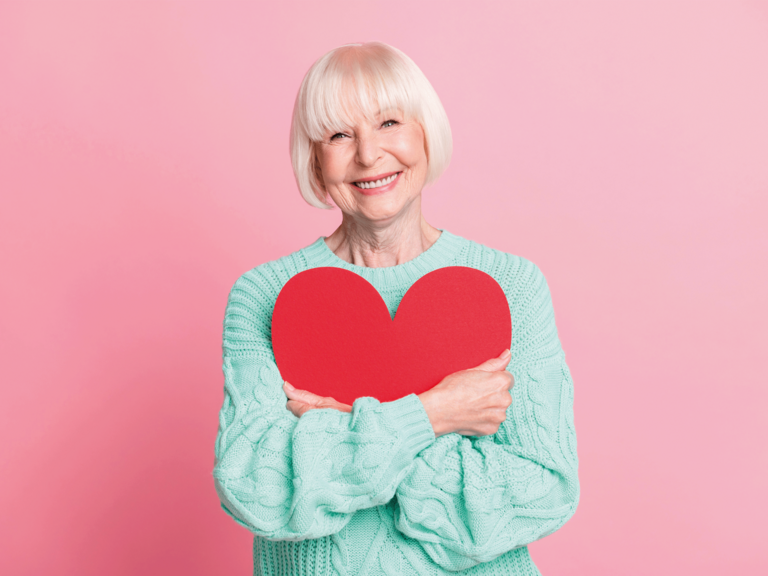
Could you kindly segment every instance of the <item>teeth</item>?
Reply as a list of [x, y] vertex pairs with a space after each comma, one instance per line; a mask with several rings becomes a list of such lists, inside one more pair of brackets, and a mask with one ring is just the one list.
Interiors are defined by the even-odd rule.
[[376, 188], [386, 185], [390, 183], [397, 177], [398, 173], [396, 173], [386, 178], [377, 180], [374, 182], [360, 182], [354, 183], [359, 187], [363, 189], [367, 189]]

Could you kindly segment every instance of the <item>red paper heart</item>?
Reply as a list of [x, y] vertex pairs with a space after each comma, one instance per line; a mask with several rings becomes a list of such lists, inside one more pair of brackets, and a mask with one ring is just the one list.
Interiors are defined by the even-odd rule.
[[277, 364], [283, 378], [296, 387], [349, 404], [359, 397], [372, 396], [381, 401], [392, 401], [412, 393], [418, 394], [431, 388], [451, 373], [475, 367], [511, 346], [511, 319], [507, 298], [500, 286], [491, 276], [474, 268], [454, 266], [441, 268], [426, 274], [411, 286], [400, 303], [394, 321], [376, 289], [361, 276], [345, 269], [334, 267], [313, 268], [295, 275], [285, 284], [277, 298], [272, 317], [272, 343]]

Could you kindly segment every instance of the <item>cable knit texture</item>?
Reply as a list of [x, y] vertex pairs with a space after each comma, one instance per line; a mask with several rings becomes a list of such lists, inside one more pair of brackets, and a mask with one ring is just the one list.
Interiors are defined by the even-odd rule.
[[[556, 330], [549, 290], [540, 269], [528, 261], [443, 231], [437, 241], [418, 257], [397, 266], [371, 269], [350, 264], [336, 256], [321, 239], [287, 256], [261, 265], [241, 276], [232, 288], [225, 313], [223, 345], [224, 398], [215, 445], [214, 483], [224, 510], [254, 534], [254, 574], [266, 576], [433, 576], [458, 573], [476, 576], [539, 576], [526, 545], [557, 530], [574, 514], [579, 498], [572, 381]], [[509, 301], [513, 330], [508, 369], [514, 376], [513, 401], [496, 435], [472, 437], [452, 433], [436, 438], [419, 397], [414, 394], [383, 404], [371, 397], [357, 398], [350, 414], [330, 409], [314, 409], [298, 419], [289, 412], [271, 345], [271, 316], [278, 293], [294, 274], [318, 266], [336, 266], [356, 272], [371, 283], [383, 297], [392, 317], [408, 288], [423, 275], [437, 268], [456, 265], [477, 268], [497, 279]]]

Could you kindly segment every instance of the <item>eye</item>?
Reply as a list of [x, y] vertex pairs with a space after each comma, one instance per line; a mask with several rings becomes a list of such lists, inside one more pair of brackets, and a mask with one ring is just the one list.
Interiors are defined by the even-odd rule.
[[330, 139], [331, 140], [332, 140], [343, 137], [347, 137], [347, 135], [343, 133], [337, 133], [333, 135], [332, 135]]
[[382, 125], [382, 127], [387, 127], [395, 125], [399, 124], [398, 123], [396, 120], [386, 120]]

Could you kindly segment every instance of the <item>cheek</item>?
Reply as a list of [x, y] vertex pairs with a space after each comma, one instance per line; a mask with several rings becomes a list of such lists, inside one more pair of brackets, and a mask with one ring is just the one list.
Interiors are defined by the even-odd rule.
[[319, 170], [322, 174], [322, 178], [326, 185], [331, 185], [344, 179], [344, 165], [338, 150], [325, 151], [318, 155], [318, 164]]
[[400, 154], [400, 161], [404, 164], [412, 168], [426, 168], [427, 158], [423, 134], [420, 130], [410, 130], [402, 135], [398, 143], [398, 147]]

